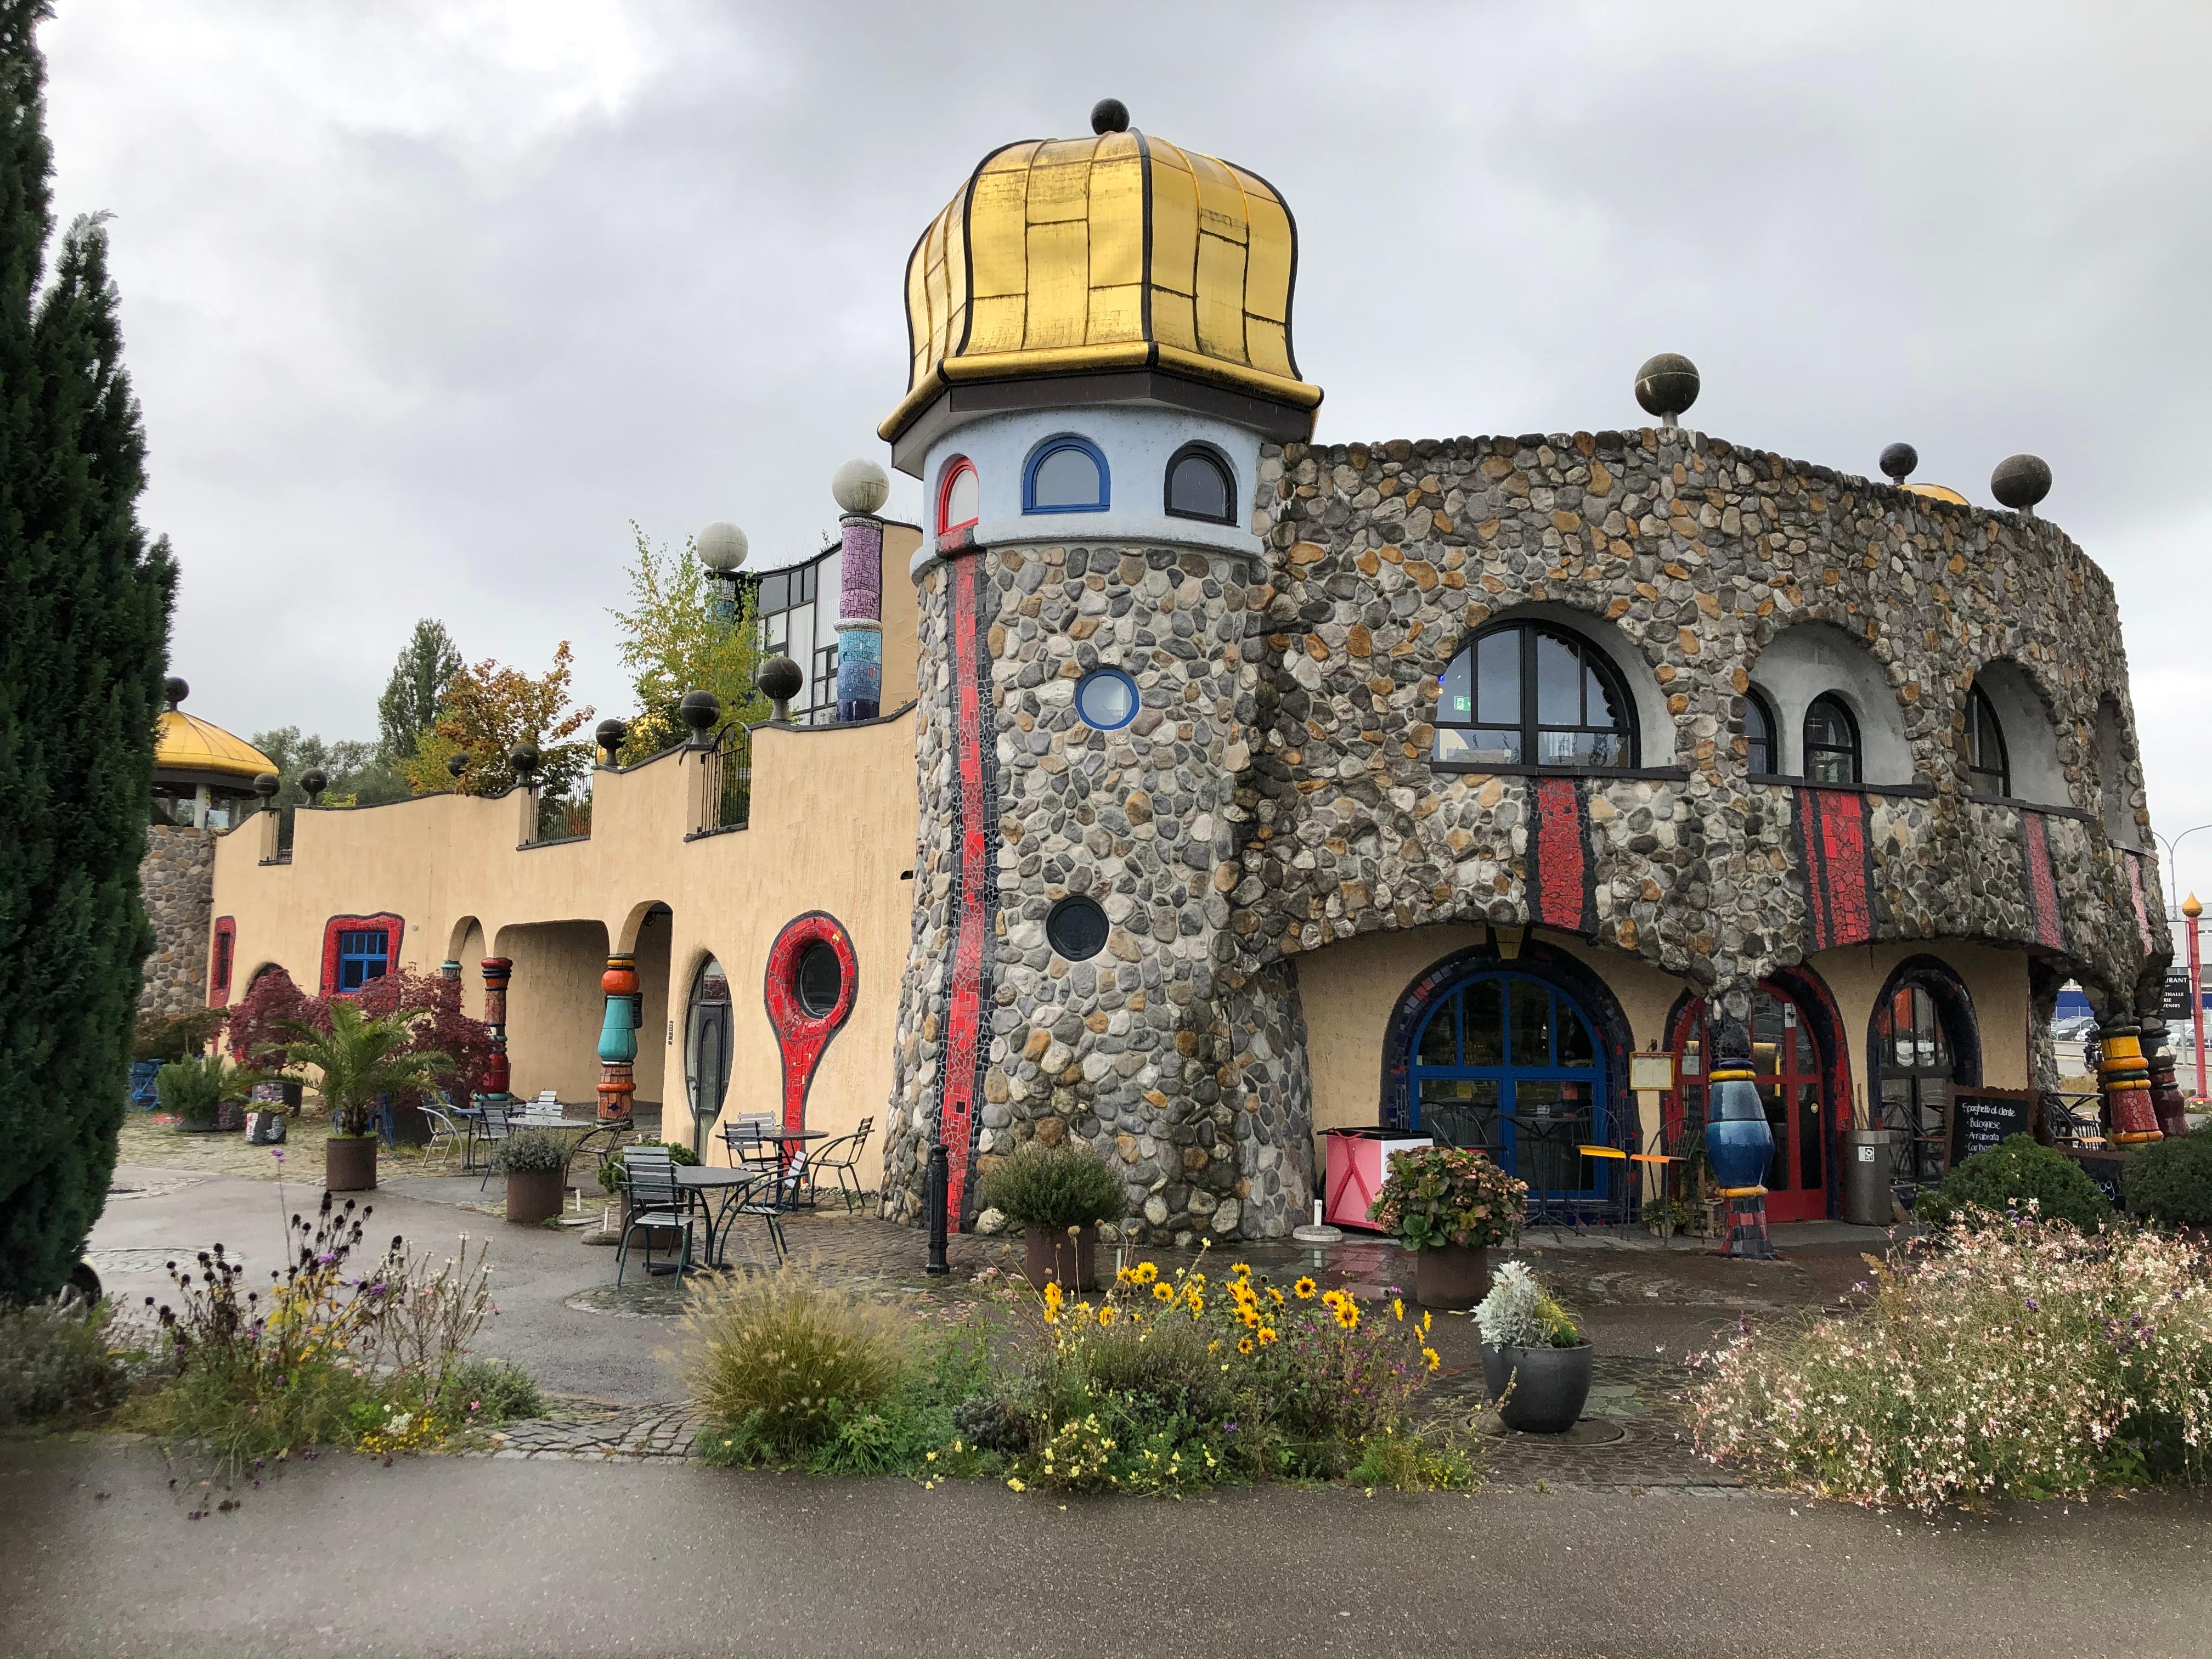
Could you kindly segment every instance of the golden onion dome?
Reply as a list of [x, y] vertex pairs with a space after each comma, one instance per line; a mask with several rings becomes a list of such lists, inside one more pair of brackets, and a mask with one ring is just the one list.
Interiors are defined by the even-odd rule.
[[160, 715], [155, 756], [157, 780], [164, 775], [187, 774], [192, 781], [206, 781], [208, 775], [239, 779], [249, 785], [258, 774], [276, 772], [276, 763], [250, 744], [219, 726], [173, 708]]
[[1300, 380], [1291, 345], [1291, 310], [1297, 252], [1295, 222], [1277, 191], [1249, 171], [1134, 131], [1110, 129], [1085, 138], [1020, 141], [988, 155], [915, 246], [906, 274], [911, 352], [909, 390], [878, 432], [895, 442], [940, 392], [957, 384], [1146, 369], [1223, 387], [1304, 413], [1306, 430], [1322, 392]]

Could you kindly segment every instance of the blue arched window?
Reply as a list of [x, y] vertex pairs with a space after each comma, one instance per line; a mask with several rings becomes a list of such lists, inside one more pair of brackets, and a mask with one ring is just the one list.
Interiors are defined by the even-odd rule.
[[1540, 979], [1509, 970], [1479, 972], [1440, 996], [1413, 1037], [1410, 1066], [1414, 1129], [1443, 1145], [1479, 1147], [1539, 1193], [1590, 1196], [1602, 1178], [1577, 1151], [1578, 1145], [1609, 1142], [1604, 1049], [1590, 1017], [1574, 1000]]
[[1071, 434], [1049, 439], [1033, 453], [1025, 469], [1024, 483], [1024, 512], [1031, 514], [1106, 511], [1110, 502], [1109, 471], [1103, 454], [1090, 441]]

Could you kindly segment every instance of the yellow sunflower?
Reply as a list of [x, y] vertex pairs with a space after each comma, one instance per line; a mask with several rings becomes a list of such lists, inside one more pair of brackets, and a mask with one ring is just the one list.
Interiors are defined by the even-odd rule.
[[1252, 1270], [1249, 1263], [1238, 1262], [1231, 1265], [1231, 1271], [1233, 1275], [1243, 1278], [1249, 1278]]
[[1118, 1316], [1117, 1310], [1109, 1304], [1102, 1306], [1098, 1310], [1097, 1318], [1099, 1325], [1103, 1328], [1112, 1325]]
[[1315, 1296], [1317, 1287], [1315, 1281], [1310, 1277], [1300, 1277], [1292, 1286], [1293, 1293], [1301, 1300], [1310, 1299]]
[[1283, 1292], [1277, 1287], [1268, 1285], [1267, 1293], [1278, 1307], [1285, 1305], [1285, 1298]]
[[1249, 1355], [1254, 1352], [1255, 1346], [1253, 1339], [1248, 1336], [1240, 1340], [1237, 1345], [1239, 1354]]
[[1334, 1312], [1335, 1320], [1340, 1328], [1347, 1332], [1356, 1330], [1359, 1322], [1359, 1315], [1357, 1304], [1347, 1298], [1345, 1302], [1339, 1304]]
[[1133, 1282], [1144, 1285], [1152, 1285], [1158, 1279], [1158, 1267], [1154, 1262], [1147, 1261], [1139, 1263], [1136, 1267], [1131, 1270]]
[[1152, 1294], [1158, 1301], [1163, 1304], [1171, 1304], [1176, 1298], [1176, 1291], [1170, 1285], [1155, 1283], [1152, 1286]]
[[1439, 1369], [1441, 1364], [1441, 1356], [1433, 1348], [1424, 1346], [1420, 1351], [1427, 1364], [1428, 1371], [1433, 1372]]
[[1261, 1346], [1271, 1345], [1277, 1340], [1276, 1333], [1273, 1328], [1262, 1325], [1256, 1333], [1256, 1340]]
[[1394, 1297], [1391, 1304], [1395, 1319], [1401, 1322], [1406, 1316], [1402, 1298]]

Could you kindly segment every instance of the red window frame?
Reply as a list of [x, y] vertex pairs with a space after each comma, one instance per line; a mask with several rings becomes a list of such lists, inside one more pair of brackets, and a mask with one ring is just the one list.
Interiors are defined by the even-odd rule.
[[235, 943], [235, 921], [234, 916], [222, 916], [214, 921], [208, 1000], [210, 1006], [227, 1006], [234, 963]]
[[326, 922], [321, 963], [320, 993], [323, 996], [358, 994], [339, 991], [340, 938], [343, 933], [381, 929], [386, 933], [386, 974], [397, 971], [404, 927], [404, 919], [389, 912], [369, 915], [333, 916]]
[[[957, 458], [948, 465], [940, 483], [935, 514], [939, 535], [948, 536], [973, 526], [980, 520], [980, 477], [972, 461], [963, 456]], [[958, 479], [964, 475], [976, 479], [978, 490], [978, 509], [976, 514], [957, 523], [948, 522], [951, 495]]]

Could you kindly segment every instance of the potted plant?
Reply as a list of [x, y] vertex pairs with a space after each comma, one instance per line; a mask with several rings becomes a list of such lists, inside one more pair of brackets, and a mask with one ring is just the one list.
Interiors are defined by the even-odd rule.
[[495, 1146], [492, 1158], [493, 1165], [506, 1175], [506, 1218], [512, 1223], [535, 1224], [561, 1212], [565, 1201], [568, 1167], [576, 1143], [574, 1133], [549, 1128], [517, 1130]]
[[1402, 1247], [1415, 1254], [1415, 1297], [1423, 1306], [1462, 1311], [1475, 1305], [1488, 1285], [1488, 1250], [1517, 1236], [1524, 1216], [1527, 1187], [1475, 1149], [1434, 1146], [1408, 1149], [1392, 1157], [1386, 1178], [1369, 1210], [1370, 1219], [1396, 1236]]
[[283, 1053], [295, 1066], [311, 1067], [319, 1073], [319, 1091], [331, 1113], [331, 1134], [325, 1144], [325, 1186], [331, 1191], [367, 1190], [376, 1186], [377, 1139], [368, 1127], [371, 1111], [379, 1095], [431, 1087], [451, 1062], [442, 1052], [410, 1048], [419, 1012], [405, 1012], [371, 1019], [348, 999], [331, 1000], [326, 1031], [302, 1023], [285, 1026], [292, 1039], [283, 1045]]
[[1475, 1309], [1486, 1382], [1507, 1427], [1529, 1433], [1564, 1433], [1577, 1420], [1589, 1395], [1595, 1354], [1571, 1313], [1540, 1285], [1528, 1263], [1516, 1260], [1503, 1264], [1487, 1296]]
[[1032, 1139], [986, 1175], [981, 1192], [984, 1202], [1024, 1228], [1024, 1273], [1033, 1287], [1042, 1290], [1048, 1282], [1058, 1282], [1063, 1290], [1091, 1290], [1096, 1287], [1097, 1224], [1123, 1215], [1127, 1197], [1121, 1177], [1103, 1157], [1088, 1149], [1067, 1145], [1050, 1146]]
[[241, 1097], [259, 1075], [247, 1068], [231, 1066], [218, 1055], [202, 1055], [164, 1064], [155, 1076], [155, 1092], [162, 1109], [179, 1118], [179, 1131], [191, 1133], [212, 1133], [222, 1127], [222, 1103]]

